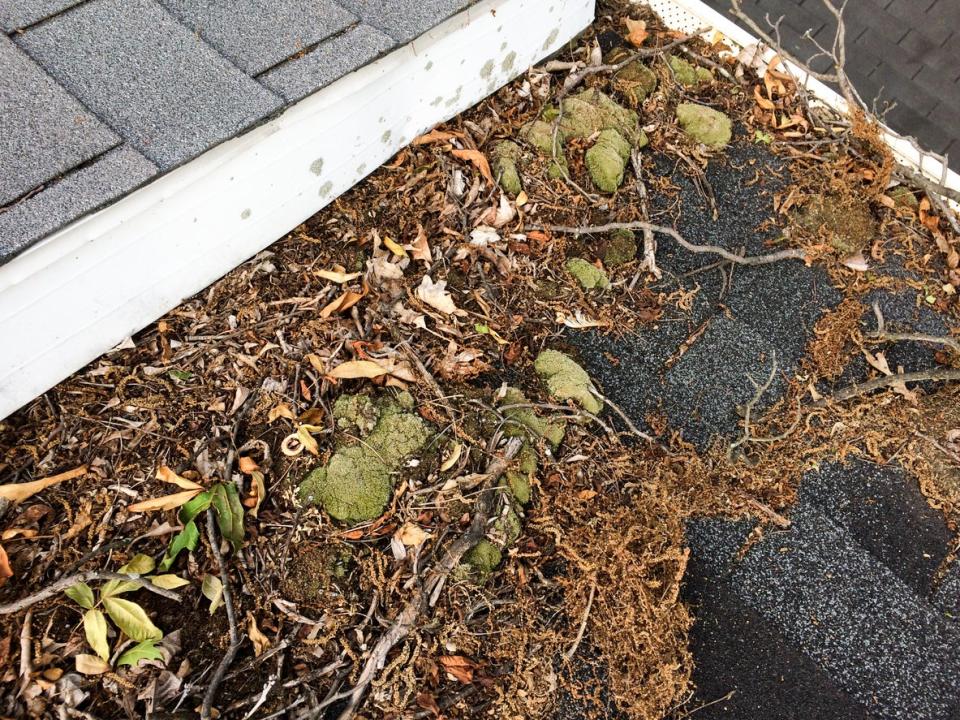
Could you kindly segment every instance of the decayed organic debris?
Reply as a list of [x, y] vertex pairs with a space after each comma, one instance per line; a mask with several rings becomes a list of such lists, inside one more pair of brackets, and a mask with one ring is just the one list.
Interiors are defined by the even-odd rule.
[[[960, 501], [957, 339], [884, 317], [872, 298], [878, 290], [904, 293], [948, 327], [957, 325], [958, 254], [954, 222], [930, 187], [890, 186], [895, 168], [867, 114], [844, 119], [811, 102], [778, 62], [761, 69], [702, 40], [670, 32], [647, 10], [610, 1], [576, 48], [524, 76], [460, 117], [426, 134], [330, 207], [118, 349], [72, 377], [0, 425], [3, 527], [0, 564], [4, 714], [13, 717], [131, 717], [196, 710], [204, 717], [549, 717], [561, 704], [588, 718], [610, 707], [630, 718], [686, 716], [692, 664], [686, 637], [693, 618], [680, 593], [687, 562], [683, 521], [702, 514], [748, 515], [781, 527], [802, 472], [825, 460], [861, 455], [883, 463], [894, 456], [918, 478], [926, 495], [955, 524]], [[803, 261], [825, 269], [840, 299], [817, 311], [803, 361], [787, 370], [772, 353], [733, 434], [698, 450], [660, 411], [637, 417], [614, 403], [572, 341], [582, 334], [627, 338], [635, 331], [654, 333], [692, 313], [704, 272], [722, 275], [720, 298], [748, 270], [768, 272]], [[685, 206], [676, 180], [687, 178], [716, 223], [723, 220], [705, 169], [728, 162], [728, 152], [778, 190], [762, 195], [762, 225], [741, 230], [772, 240], [722, 247], [676, 230]], [[904, 374], [886, 358], [902, 342], [919, 343], [939, 366]], [[663, 362], [665, 372], [710, 329], [703, 323]], [[699, 258], [678, 283], [677, 258]]]

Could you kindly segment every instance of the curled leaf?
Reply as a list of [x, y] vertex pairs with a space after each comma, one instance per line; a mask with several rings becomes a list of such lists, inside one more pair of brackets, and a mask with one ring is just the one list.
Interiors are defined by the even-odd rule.
[[40, 491], [63, 482], [83, 476], [87, 473], [88, 466], [84, 465], [77, 468], [43, 479], [22, 483], [15, 483], [0, 485], [0, 497], [15, 503], [21, 502], [31, 497]]

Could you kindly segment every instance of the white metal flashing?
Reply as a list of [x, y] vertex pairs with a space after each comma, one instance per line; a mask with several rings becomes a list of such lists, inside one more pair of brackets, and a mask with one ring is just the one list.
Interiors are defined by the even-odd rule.
[[594, 19], [594, 0], [483, 0], [407, 45], [304, 99], [270, 122], [217, 147], [101, 211], [79, 220], [0, 267], [0, 418], [5, 417], [272, 243], [366, 176], [417, 135], [473, 105], [567, 42]]

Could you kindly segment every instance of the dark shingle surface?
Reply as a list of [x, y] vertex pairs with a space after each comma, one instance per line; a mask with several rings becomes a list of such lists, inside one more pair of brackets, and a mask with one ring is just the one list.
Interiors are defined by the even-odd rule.
[[367, 64], [396, 45], [392, 39], [375, 28], [365, 25], [359, 25], [322, 44], [317, 48], [303, 56], [289, 61], [269, 71], [260, 77], [262, 83], [284, 97], [289, 102], [294, 102]]
[[241, 72], [151, 0], [94, 0], [60, 15], [18, 36], [17, 42], [55, 78], [163, 170], [174, 167], [223, 140], [228, 139], [280, 108], [281, 100]]
[[45, 182], [118, 144], [120, 139], [85, 109], [4, 36], [0, 34], [0, 206], [7, 204]]
[[7, 32], [15, 31], [35, 23], [77, 4], [84, 0], [1, 0], [0, 5], [0, 28]]
[[167, 9], [250, 75], [259, 74], [289, 57], [316, 44], [353, 24], [357, 19], [341, 6], [329, 0], [234, 0], [230, 2], [202, 0], [159, 0]]
[[473, 4], [476, 0], [397, 0], [387, 3], [380, 0], [340, 0], [341, 4], [358, 16], [365, 22], [380, 29], [401, 43], [406, 43], [435, 26], [440, 22]]
[[[855, 85], [869, 102], [883, 88], [882, 100], [899, 103], [887, 116], [888, 124], [899, 132], [916, 136], [923, 145], [934, 151], [952, 153], [952, 169], [960, 168], [960, 72], [960, 2], [956, 0], [854, 0], [846, 4], [847, 71]], [[836, 24], [821, 0], [743, 0], [743, 10], [762, 27], [766, 27], [764, 16], [768, 13], [773, 21], [782, 15], [781, 34], [785, 48], [803, 60], [817, 52], [812, 44], [801, 38], [806, 29], [813, 30], [818, 41], [829, 46]], [[705, 0], [706, 4], [729, 16], [730, 0]], [[823, 64], [814, 63], [815, 69], [824, 70]]]
[[40, 192], [12, 206], [0, 214], [0, 264], [7, 262], [17, 253], [63, 225], [118, 198], [142, 184], [157, 172], [157, 166], [126, 145], [113, 149], [87, 165], [68, 174], [61, 180]]

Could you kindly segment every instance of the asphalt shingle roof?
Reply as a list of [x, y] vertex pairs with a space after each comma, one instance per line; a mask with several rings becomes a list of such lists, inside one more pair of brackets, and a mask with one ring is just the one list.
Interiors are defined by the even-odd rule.
[[5, 37], [0, 34], [0, 206], [11, 202], [45, 182], [120, 143], [120, 138], [84, 108]]
[[77, 218], [129, 192], [157, 174], [168, 171], [281, 112], [286, 107], [429, 30], [477, 0], [233, 0], [0, 0], [0, 155], [0, 265], [28, 246]]

